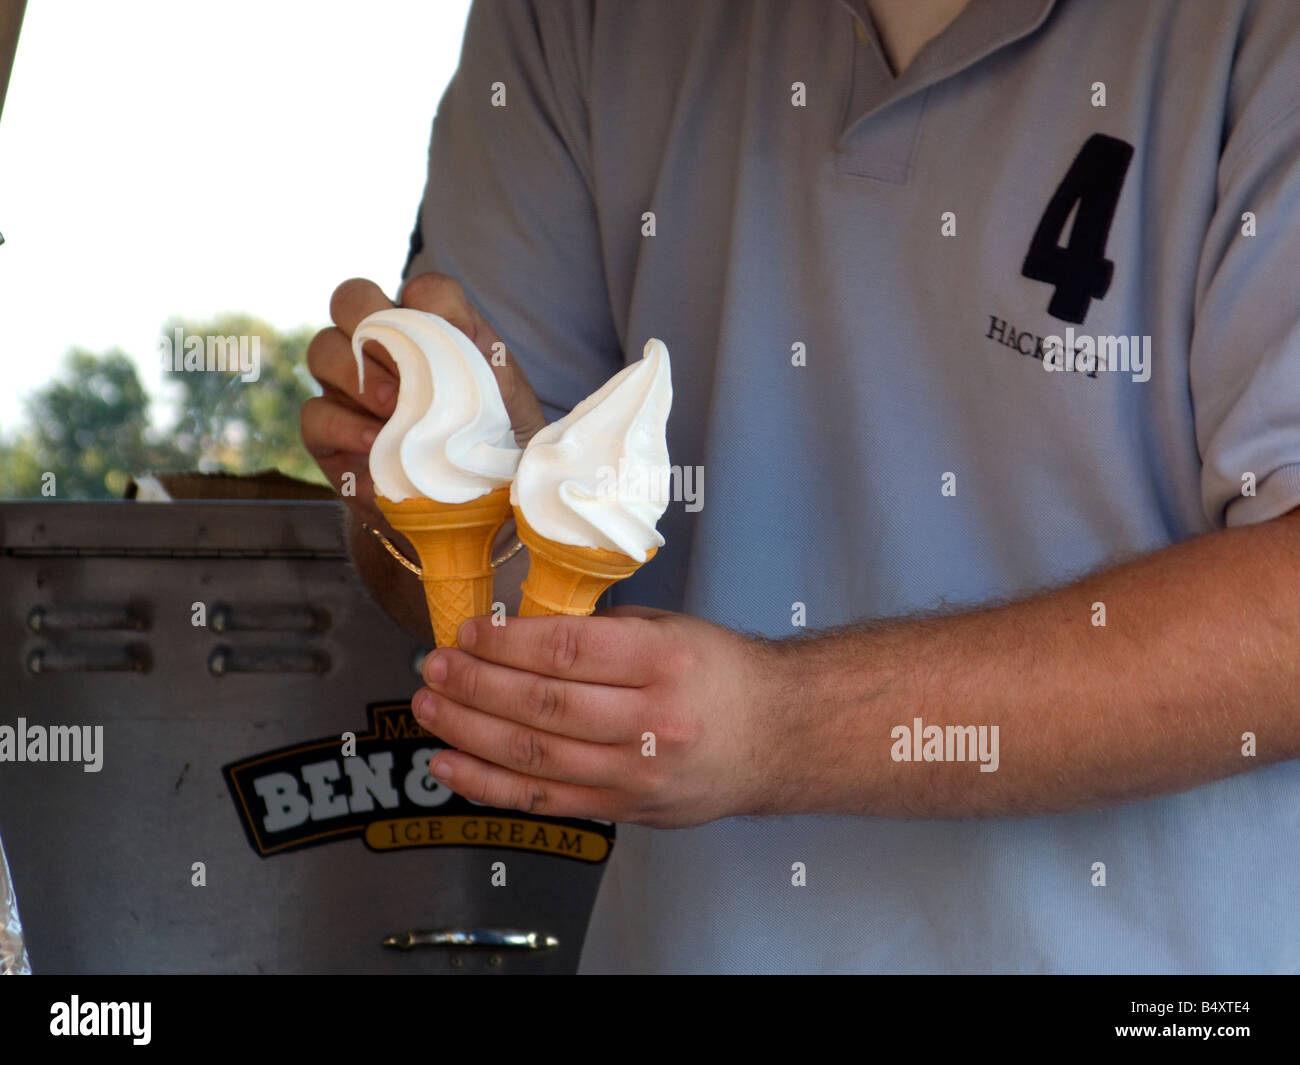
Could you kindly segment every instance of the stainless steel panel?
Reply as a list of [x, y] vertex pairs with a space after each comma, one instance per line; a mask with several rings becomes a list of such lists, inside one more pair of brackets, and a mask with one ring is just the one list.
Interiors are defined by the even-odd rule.
[[[0, 833], [8, 853], [35, 972], [573, 972], [603, 865], [495, 846], [369, 851], [357, 837], [261, 858], [249, 844], [221, 768], [266, 751], [367, 729], [367, 704], [406, 699], [420, 684], [412, 668], [422, 651], [366, 597], [345, 559], [337, 507], [326, 503], [0, 503], [0, 725], [103, 725], [102, 771], [85, 773], [81, 764], [0, 762]], [[506, 887], [489, 882], [494, 862], [506, 863]], [[206, 887], [191, 886], [193, 862], [205, 863]], [[207, 626], [192, 625], [196, 601], [207, 606]], [[385, 937], [406, 945], [429, 941], [448, 945], [385, 948]]]

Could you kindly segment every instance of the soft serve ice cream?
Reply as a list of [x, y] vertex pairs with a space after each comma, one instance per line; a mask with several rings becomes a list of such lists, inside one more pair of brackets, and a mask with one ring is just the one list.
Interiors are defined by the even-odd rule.
[[486, 359], [464, 333], [436, 315], [407, 308], [393, 308], [371, 314], [356, 328], [352, 340], [360, 388], [364, 388], [363, 344], [373, 339], [392, 356], [400, 376], [396, 410], [372, 443], [369, 468], [377, 493], [394, 502], [422, 497], [448, 504], [466, 503], [510, 483], [521, 457], [499, 389]]
[[646, 343], [641, 360], [626, 367], [564, 417], [542, 429], [533, 437], [519, 462], [511, 492], [511, 501], [538, 535], [556, 543], [615, 551], [640, 562], [665, 542], [655, 527], [668, 505], [669, 461], [666, 439], [666, 425], [672, 399], [669, 353], [662, 342], [653, 338]]

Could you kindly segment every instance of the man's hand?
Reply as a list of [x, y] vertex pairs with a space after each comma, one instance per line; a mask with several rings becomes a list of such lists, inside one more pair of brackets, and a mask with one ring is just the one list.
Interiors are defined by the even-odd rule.
[[[305, 402], [299, 420], [304, 445], [338, 491], [345, 473], [356, 474], [355, 494], [343, 497], [359, 519], [380, 528], [387, 527], [373, 502], [374, 492], [368, 465], [371, 444], [397, 405], [398, 377], [394, 362], [381, 345], [369, 341], [364, 347], [366, 389], [359, 391], [351, 336], [361, 321], [372, 313], [395, 306], [376, 285], [362, 278], [343, 282], [332, 295], [330, 313], [335, 325], [316, 334], [307, 351], [308, 368], [324, 393]], [[402, 306], [437, 314], [467, 334], [491, 365], [511, 419], [517, 442], [521, 447], [546, 423], [541, 407], [522, 370], [508, 352], [504, 365], [491, 363], [501, 338], [467, 299], [462, 287], [452, 278], [430, 272], [408, 281], [402, 293]]]
[[[374, 504], [374, 488], [369, 472], [370, 447], [396, 406], [398, 381], [396, 366], [381, 345], [372, 341], [364, 346], [366, 392], [359, 391], [351, 337], [366, 316], [394, 306], [375, 284], [360, 278], [341, 283], [331, 299], [331, 316], [336, 325], [315, 335], [307, 351], [308, 368], [322, 387], [323, 395], [307, 400], [299, 418], [304, 445], [347, 504], [352, 518], [347, 534], [356, 568], [370, 593], [398, 623], [418, 639], [433, 642], [425, 597], [418, 580], [385, 553], [376, 539], [361, 528], [363, 522], [404, 544]], [[423, 274], [408, 282], [402, 292], [402, 306], [437, 314], [465, 333], [490, 363], [521, 447], [546, 423], [541, 407], [525, 376], [507, 351], [504, 365], [492, 358], [503, 348], [498, 334], [468, 302], [458, 282], [441, 274]], [[343, 477], [350, 472], [355, 478], [354, 491], [343, 495]], [[406, 545], [408, 557], [415, 553]]]
[[[512, 618], [500, 629], [481, 617], [462, 628], [462, 650], [442, 650], [427, 660], [416, 718], [460, 751], [441, 752], [432, 762], [451, 766], [450, 787], [476, 801], [552, 814], [681, 827], [736, 814], [841, 813], [891, 817], [1021, 816], [1094, 809], [1175, 792], [1300, 755], [1300, 514], [1299, 510], [1271, 521], [1209, 533], [1024, 601], [941, 617], [871, 623], [788, 640], [751, 641], [711, 624], [680, 615], [628, 609], [593, 618]], [[997, 728], [999, 758], [985, 762], [955, 732]], [[915, 742], [902, 742], [920, 720], [942, 738], [917, 761]], [[655, 757], [640, 755], [646, 732], [655, 733]], [[1106, 625], [1095, 625], [1099, 603], [1106, 608]]]
[[428, 686], [412, 700], [416, 719], [458, 750], [441, 752], [431, 761], [431, 773], [461, 795], [490, 805], [564, 817], [585, 817], [663, 827], [685, 827], [732, 815], [763, 812], [775, 760], [772, 705], [780, 684], [772, 648], [693, 617], [639, 608], [620, 608], [592, 618], [551, 617], [509, 618], [503, 627], [484, 616], [462, 626], [458, 649], [439, 649], [426, 659], [423, 674]]

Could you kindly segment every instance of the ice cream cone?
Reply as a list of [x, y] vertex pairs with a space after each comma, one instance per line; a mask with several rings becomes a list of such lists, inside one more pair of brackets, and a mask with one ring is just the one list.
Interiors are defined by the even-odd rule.
[[[527, 522], [520, 507], [514, 507], [518, 537], [530, 552], [530, 568], [523, 583], [519, 616], [565, 615], [586, 616], [592, 613], [600, 597], [612, 584], [633, 574], [643, 564], [623, 553], [592, 547], [583, 547], [560, 543], [541, 537]], [[657, 549], [650, 548], [646, 561], [653, 557]]]
[[455, 647], [458, 629], [466, 619], [491, 612], [493, 600], [493, 574], [491, 556], [494, 539], [510, 512], [509, 487], [505, 485], [467, 503], [449, 504], [422, 497], [394, 502], [378, 494], [375, 501], [391, 525], [411, 542], [418, 556], [437, 647]]

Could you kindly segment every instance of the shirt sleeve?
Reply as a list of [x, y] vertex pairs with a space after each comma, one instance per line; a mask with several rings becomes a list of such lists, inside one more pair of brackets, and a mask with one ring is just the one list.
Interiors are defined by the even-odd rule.
[[590, 57], [590, 0], [476, 0], [469, 14], [458, 68], [445, 93], [433, 123], [427, 183], [402, 281], [433, 270], [457, 279], [471, 302], [494, 327], [527, 374], [549, 420], [563, 415], [622, 366], [623, 358], [606, 287], [594, 199], [584, 75]]
[[1251, 5], [1244, 23], [1227, 102], [1215, 208], [1200, 261], [1190, 361], [1190, 384], [1202, 463], [1202, 503], [1214, 527], [1247, 525], [1272, 519], [1300, 505], [1300, 3], [1261, 2]]

